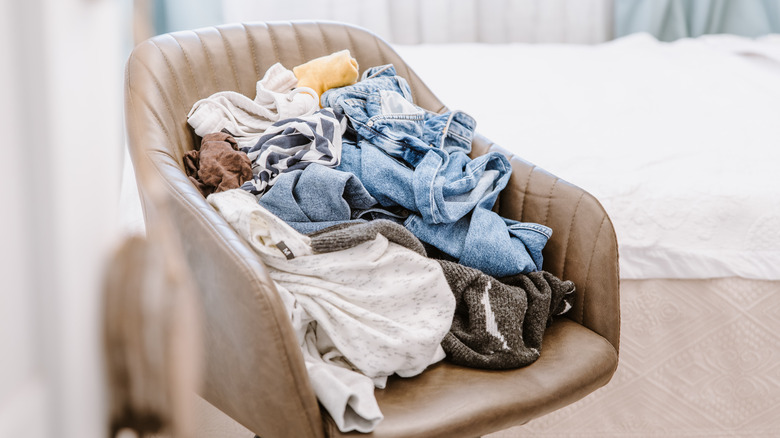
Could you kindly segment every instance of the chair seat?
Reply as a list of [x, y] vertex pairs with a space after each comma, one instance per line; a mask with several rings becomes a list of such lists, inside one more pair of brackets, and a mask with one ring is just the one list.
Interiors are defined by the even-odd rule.
[[499, 371], [473, 369], [442, 362], [427, 369], [424, 373], [412, 378], [390, 377], [386, 389], [374, 391], [385, 418], [371, 434], [340, 433], [330, 416], [322, 415], [327, 437], [357, 436], [382, 438], [441, 437], [473, 437], [522, 424], [573, 402], [607, 383], [617, 367], [618, 356], [613, 346], [602, 337], [585, 327], [566, 318], [561, 318], [546, 330], [541, 357], [529, 366], [513, 370]]

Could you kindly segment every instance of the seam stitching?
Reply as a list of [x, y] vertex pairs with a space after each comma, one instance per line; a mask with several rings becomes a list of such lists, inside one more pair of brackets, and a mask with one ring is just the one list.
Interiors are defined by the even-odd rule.
[[567, 232], [567, 239], [566, 244], [563, 250], [563, 255], [562, 259], [563, 263], [563, 267], [561, 271], [561, 278], [565, 278], [566, 265], [566, 260], [568, 257], [568, 252], [572, 235], [572, 230], [581, 202], [584, 197], [585, 192], [581, 192], [577, 203], [574, 210]]
[[208, 66], [212, 76], [213, 82], [215, 89], [220, 90], [221, 88], [219, 85], [216, 72], [215, 70], [215, 66], [212, 60], [204, 40], [198, 32], [194, 32], [198, 39], [200, 43], [202, 49], [206, 57]]
[[591, 272], [591, 268], [602, 230], [605, 224], [606, 216], [603, 216], [602, 220], [595, 238], [593, 246], [586, 270], [586, 276], [581, 296], [581, 301], [580, 322], [584, 324], [585, 320], [585, 310], [587, 291], [589, 287], [589, 281]]
[[228, 58], [228, 62], [231, 68], [234, 79], [236, 86], [236, 90], [240, 90], [240, 85], [237, 72], [235, 66], [233, 52], [227, 38], [223, 32], [222, 28], [216, 27], [225, 48]]
[[247, 39], [250, 50], [251, 56], [252, 56], [253, 66], [255, 70], [256, 75], [255, 77], [256, 79], [260, 77], [258, 61], [256, 54], [256, 50], [253, 38], [251, 36], [248, 27], [244, 23], [240, 23], [243, 29]]

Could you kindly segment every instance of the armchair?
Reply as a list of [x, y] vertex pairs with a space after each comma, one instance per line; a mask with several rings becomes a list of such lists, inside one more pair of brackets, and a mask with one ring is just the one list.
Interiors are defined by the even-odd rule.
[[[283, 305], [260, 259], [214, 210], [185, 176], [181, 157], [200, 141], [187, 124], [186, 116], [193, 103], [218, 91], [233, 90], [253, 97], [256, 81], [277, 61], [290, 68], [311, 59], [348, 48], [362, 69], [391, 62], [410, 83], [416, 105], [438, 113], [447, 109], [384, 40], [363, 29], [342, 24], [318, 22], [281, 22], [228, 25], [161, 35], [139, 44], [129, 58], [126, 69], [125, 102], [128, 142], [134, 167], [145, 166], [161, 181], [169, 198], [165, 210], [155, 207], [142, 180], [138, 179], [146, 223], [154, 223], [163, 211], [172, 215], [188, 264], [199, 287], [203, 316], [204, 369], [203, 398], [261, 437], [303, 437], [346, 436], [319, 407], [307, 375], [301, 353]], [[385, 418], [371, 435], [377, 437], [473, 437], [519, 425], [578, 400], [608, 382], [617, 367], [620, 319], [617, 242], [611, 221], [597, 200], [586, 192], [513, 155], [513, 176], [497, 202], [498, 213], [508, 218], [545, 224], [555, 230], [544, 251], [544, 269], [563, 279], [572, 280], [577, 286], [577, 301], [566, 317], [558, 318], [546, 331], [541, 357], [528, 367], [507, 371], [490, 371], [465, 368], [442, 361], [414, 378], [390, 378], [386, 389], [374, 392]], [[473, 156], [501, 149], [480, 135], [473, 141]]]

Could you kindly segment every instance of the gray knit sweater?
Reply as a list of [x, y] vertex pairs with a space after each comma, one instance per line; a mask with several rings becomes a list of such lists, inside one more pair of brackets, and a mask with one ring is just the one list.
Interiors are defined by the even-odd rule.
[[500, 281], [477, 270], [452, 262], [439, 260], [451, 289], [456, 299], [456, 309], [452, 326], [442, 343], [450, 361], [465, 366], [492, 369], [509, 369], [529, 365], [539, 357], [545, 329], [555, 315], [562, 314], [570, 308], [569, 300], [573, 298], [574, 284], [570, 281], [562, 281], [545, 270], [502, 278]]

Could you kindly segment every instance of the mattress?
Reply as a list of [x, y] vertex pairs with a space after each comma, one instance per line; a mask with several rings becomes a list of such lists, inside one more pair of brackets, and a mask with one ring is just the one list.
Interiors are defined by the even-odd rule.
[[669, 278], [682, 279], [737, 277], [780, 281], [780, 34], [754, 39], [719, 34], [663, 44], [648, 34], [635, 34], [599, 45], [511, 44], [470, 44], [395, 46], [397, 51], [449, 108], [463, 110], [476, 117], [478, 131], [515, 154], [587, 190], [603, 203], [615, 226], [621, 255], [620, 276], [625, 279]]

